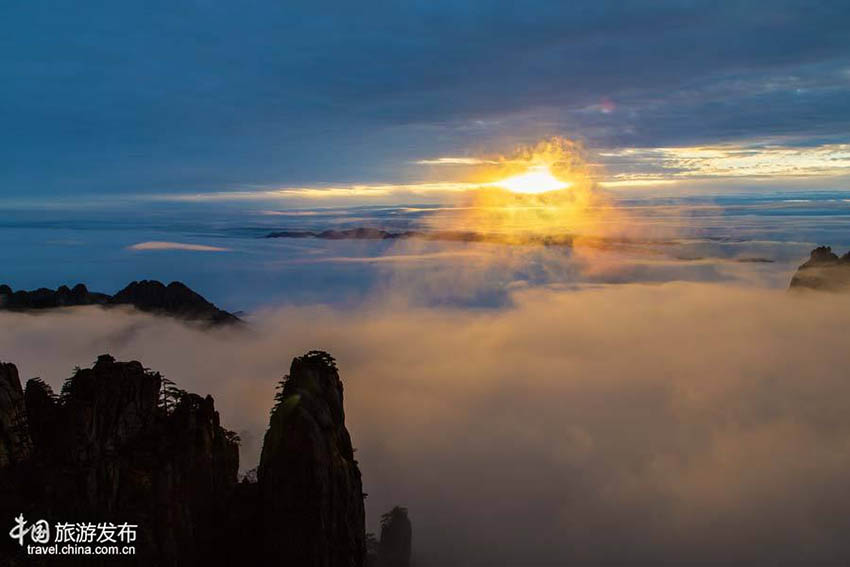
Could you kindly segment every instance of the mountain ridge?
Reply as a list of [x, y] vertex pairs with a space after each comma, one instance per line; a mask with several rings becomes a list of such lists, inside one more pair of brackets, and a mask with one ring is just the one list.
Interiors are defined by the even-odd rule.
[[15, 311], [38, 311], [65, 307], [94, 305], [103, 307], [130, 306], [144, 312], [208, 324], [213, 326], [236, 324], [243, 322], [236, 315], [221, 309], [181, 282], [173, 281], [167, 285], [155, 280], [140, 280], [132, 282], [113, 295], [89, 291], [85, 284], [80, 283], [71, 288], [65, 285], [60, 286], [55, 290], [47, 288], [40, 288], [33, 290], [14, 290], [8, 285], [0, 285], [0, 310]]

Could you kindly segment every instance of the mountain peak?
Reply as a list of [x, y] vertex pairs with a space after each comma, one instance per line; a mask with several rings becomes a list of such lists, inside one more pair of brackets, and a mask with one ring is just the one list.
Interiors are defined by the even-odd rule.
[[167, 285], [155, 280], [141, 280], [132, 282], [112, 296], [103, 293], [91, 292], [80, 282], [70, 289], [65, 284], [54, 290], [43, 288], [31, 291], [20, 290], [14, 291], [7, 285], [0, 285], [0, 309], [25, 311], [89, 305], [111, 306], [128, 305], [145, 312], [214, 325], [232, 324], [242, 322], [239, 318], [232, 314], [219, 308], [183, 283], [175, 280]]
[[826, 291], [845, 291], [850, 290], [850, 252], [840, 257], [833, 252], [830, 246], [820, 246], [811, 251], [809, 260], [799, 266], [790, 283], [790, 289], [808, 289]]

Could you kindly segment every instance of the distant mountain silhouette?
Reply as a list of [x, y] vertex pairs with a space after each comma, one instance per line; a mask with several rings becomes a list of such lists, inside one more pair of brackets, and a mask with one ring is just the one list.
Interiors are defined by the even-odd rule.
[[850, 252], [840, 257], [832, 252], [831, 247], [821, 246], [811, 252], [809, 260], [800, 266], [792, 278], [790, 284], [790, 289], [811, 289], [825, 291], [850, 291]]
[[287, 230], [272, 232], [266, 235], [265, 238], [312, 238], [330, 240], [388, 240], [419, 239], [437, 241], [498, 243], [503, 244], [529, 244], [560, 246], [571, 246], [575, 237], [569, 234], [553, 235], [483, 233], [468, 231], [413, 231], [391, 232], [381, 229], [366, 227], [338, 230], [327, 230], [319, 232], [295, 230]]
[[[332, 356], [314, 351], [294, 359], [272, 412], [256, 480], [237, 483], [238, 437], [221, 426], [212, 398], [184, 392], [157, 373], [144, 368], [139, 362], [118, 362], [109, 355], [101, 355], [91, 369], [78, 370], [65, 383], [58, 397], [43, 380], [31, 379], [22, 390], [16, 366], [0, 363], [0, 526], [14, 526], [13, 518], [21, 514], [31, 522], [45, 517], [54, 522], [105, 522], [138, 524], [137, 555], [121, 558], [121, 564], [142, 566], [285, 565], [296, 567], [362, 567], [366, 559], [365, 523], [361, 477], [344, 419], [342, 385]], [[4, 536], [0, 541], [0, 565], [30, 565], [32, 561], [16, 540]], [[62, 558], [65, 565], [112, 565], [116, 558], [83, 556]]]
[[84, 284], [78, 284], [72, 288], [61, 286], [55, 290], [41, 288], [31, 291], [20, 290], [14, 291], [7, 285], [0, 285], [0, 309], [24, 311], [56, 308], [73, 306], [98, 305], [106, 307], [122, 305], [129, 305], [146, 312], [216, 325], [237, 323], [241, 321], [237, 316], [220, 309], [184, 284], [176, 281], [167, 285], [155, 280], [133, 281], [113, 296], [104, 293], [90, 292]]
[[190, 320], [203, 320], [215, 324], [237, 323], [239, 319], [234, 315], [218, 308], [213, 304], [181, 282], [172, 282], [166, 286], [159, 281], [151, 280], [133, 282], [110, 298], [110, 305], [131, 305], [143, 311], [174, 316]]
[[80, 283], [70, 289], [64, 285], [54, 290], [46, 288], [41, 288], [31, 291], [20, 290], [14, 291], [7, 285], [0, 285], [0, 309], [17, 310], [45, 309], [69, 306], [90, 305], [107, 305], [111, 297], [107, 294], [90, 292], [85, 285]]
[[377, 567], [410, 567], [412, 546], [412, 527], [407, 508], [396, 506], [381, 517], [381, 536], [378, 544]]

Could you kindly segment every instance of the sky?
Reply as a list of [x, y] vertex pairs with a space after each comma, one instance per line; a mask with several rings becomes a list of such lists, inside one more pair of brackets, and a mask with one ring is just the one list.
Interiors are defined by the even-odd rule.
[[850, 6], [840, 2], [444, 2], [275, 2], [254, 0], [228, 3], [198, 2], [8, 2], [0, 6], [0, 67], [4, 76], [0, 97], [0, 201], [9, 204], [44, 204], [98, 199], [237, 200], [284, 189], [321, 200], [324, 191], [384, 187], [381, 197], [425, 184], [424, 194], [462, 180], [468, 163], [555, 135], [581, 142], [608, 186], [644, 191], [669, 184], [717, 192], [729, 186], [844, 190], [850, 176]]

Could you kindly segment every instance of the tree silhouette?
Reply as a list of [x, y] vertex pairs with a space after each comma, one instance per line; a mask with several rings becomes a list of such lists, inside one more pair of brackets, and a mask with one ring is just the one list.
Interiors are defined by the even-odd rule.
[[174, 382], [169, 379], [162, 376], [157, 373], [161, 379], [159, 406], [167, 415], [173, 412], [179, 402], [187, 393], [185, 390], [178, 388]]
[[289, 374], [285, 375], [276, 383], [274, 399], [274, 403], [270, 411], [270, 415], [273, 415], [280, 407], [284, 400], [284, 396], [283, 392], [286, 384], [289, 379]]

